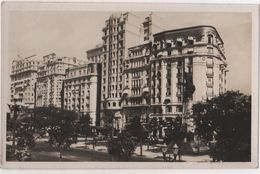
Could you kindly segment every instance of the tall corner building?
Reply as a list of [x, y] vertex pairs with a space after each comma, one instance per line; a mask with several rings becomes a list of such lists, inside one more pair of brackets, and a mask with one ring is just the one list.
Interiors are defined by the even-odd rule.
[[29, 107], [30, 108], [34, 108], [35, 106], [35, 86], [37, 75], [37, 67], [39, 62], [37, 60], [33, 60], [36, 58], [36, 55], [32, 55], [34, 56], [26, 57], [27, 58], [13, 60], [12, 64], [11, 75], [10, 73], [11, 82], [10, 91], [11, 97], [10, 99], [12, 103], [17, 102], [19, 102]]
[[102, 29], [103, 33], [103, 38], [102, 36], [103, 44], [102, 66], [101, 93], [101, 118], [106, 116], [104, 111], [108, 110], [112, 111], [115, 117], [122, 118], [122, 109], [121, 100], [123, 89], [123, 80], [124, 63], [126, 56], [128, 48], [135, 45], [139, 43], [143, 40], [142, 29], [141, 31], [142, 23], [142, 18], [132, 13], [126, 13], [118, 14], [114, 14], [109, 17], [105, 22], [105, 27]]
[[[151, 84], [150, 88], [151, 96], [151, 117], [156, 117], [160, 119], [175, 118], [178, 116], [183, 116], [188, 109], [190, 109], [192, 104], [196, 102], [206, 100], [225, 92], [226, 90], [226, 77], [227, 67], [226, 58], [224, 54], [224, 44], [219, 34], [215, 28], [211, 26], [196, 26], [193, 27], [170, 30], [154, 34], [154, 40], [152, 54], [150, 61], [151, 75]], [[185, 95], [188, 89], [187, 83], [193, 84], [195, 90], [192, 96], [188, 97]]]
[[43, 57], [43, 61], [40, 62], [37, 73], [38, 74], [37, 78], [36, 89], [36, 106], [39, 107], [46, 107], [51, 105], [52, 106], [61, 108], [62, 106], [62, 100], [63, 94], [62, 96], [63, 80], [65, 79], [66, 69], [79, 65], [81, 63], [78, 59], [74, 58], [66, 57], [57, 57], [55, 53], [54, 53], [44, 56]]

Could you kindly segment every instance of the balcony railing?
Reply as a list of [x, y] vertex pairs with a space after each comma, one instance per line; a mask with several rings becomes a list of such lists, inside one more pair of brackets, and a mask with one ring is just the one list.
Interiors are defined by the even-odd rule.
[[213, 72], [206, 72], [207, 77], [213, 77], [214, 73], [213, 75]]

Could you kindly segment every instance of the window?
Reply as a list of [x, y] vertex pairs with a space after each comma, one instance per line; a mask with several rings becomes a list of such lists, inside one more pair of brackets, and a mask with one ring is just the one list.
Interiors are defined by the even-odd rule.
[[208, 44], [213, 44], [213, 36], [212, 35], [208, 35]]
[[167, 113], [172, 112], [172, 106], [166, 106], [166, 111]]
[[176, 106], [176, 112], [182, 112], [182, 106]]
[[194, 44], [194, 40], [193, 39], [189, 39], [188, 42], [189, 45], [193, 45]]
[[113, 102], [113, 107], [117, 106], [116, 105], [116, 102]]
[[208, 53], [213, 54], [213, 48], [208, 48]]
[[178, 41], [177, 44], [178, 47], [181, 47], [182, 46], [182, 42], [180, 41]]

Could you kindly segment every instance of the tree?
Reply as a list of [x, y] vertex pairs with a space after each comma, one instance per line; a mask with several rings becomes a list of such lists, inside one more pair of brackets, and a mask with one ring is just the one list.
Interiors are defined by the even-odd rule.
[[77, 124], [78, 129], [78, 133], [86, 137], [86, 138], [91, 135], [91, 132], [92, 134], [90, 123], [91, 125], [91, 119], [89, 114], [81, 116], [78, 122], [78, 126]]
[[229, 91], [225, 93], [206, 102], [200, 102], [192, 106], [193, 113], [192, 117], [193, 117], [195, 121], [196, 129], [198, 136], [210, 144], [211, 155], [214, 161], [250, 161], [251, 157], [251, 97], [243, 94], [237, 91]]
[[109, 140], [107, 145], [108, 149], [108, 153], [117, 160], [122, 161], [128, 161], [131, 157], [135, 150], [136, 146], [136, 142], [132, 136], [127, 132], [123, 131], [122, 133], [119, 133], [117, 138], [113, 138]]
[[150, 119], [148, 124], [149, 130], [150, 131], [152, 132], [153, 136], [153, 137], [157, 137], [156, 136], [158, 130], [158, 126], [159, 124], [156, 117], [154, 117]]
[[104, 115], [102, 119], [104, 122], [104, 128], [103, 133], [105, 133], [107, 137], [110, 133], [112, 138], [114, 135], [114, 124], [113, 126], [114, 120], [114, 114], [112, 110], [108, 109], [104, 109], [104, 111], [103, 109]]
[[193, 83], [193, 80], [192, 75], [193, 74], [184, 72], [184, 77], [185, 81], [184, 88], [185, 86], [184, 94], [183, 99], [184, 97], [184, 102], [186, 102], [190, 99], [188, 98], [191, 98], [196, 88], [195, 87]]
[[183, 142], [184, 138], [186, 135], [186, 133], [184, 125], [182, 123], [182, 119], [179, 115], [175, 120], [171, 119], [168, 119], [166, 123], [166, 125], [164, 141], [167, 145], [172, 144], [178, 144], [180, 146]]
[[[10, 149], [7, 145], [7, 160], [17, 160], [21, 161], [26, 159], [24, 158], [31, 155], [27, 152], [28, 147], [29, 148], [33, 148], [35, 146], [35, 142], [33, 134], [32, 125], [31, 112], [30, 114], [29, 110], [22, 106], [16, 105], [14, 105], [9, 108], [14, 112], [12, 118], [10, 117], [8, 118], [7, 123], [8, 128], [7, 129], [11, 131], [13, 136], [12, 141], [12, 145]], [[28, 161], [31, 158], [27, 158]]]
[[76, 126], [75, 121], [77, 117], [77, 113], [73, 111], [70, 111], [64, 110], [50, 106], [51, 107], [42, 108], [42, 114], [41, 116], [47, 117], [46, 119], [47, 129], [49, 136], [49, 143], [54, 146], [57, 147], [60, 153], [60, 158], [62, 158], [62, 154], [61, 153], [62, 149], [68, 149], [72, 143], [75, 143], [76, 133]]
[[148, 136], [148, 130], [144, 128], [144, 127], [141, 122], [140, 117], [141, 116], [134, 116], [130, 121], [130, 123], [126, 126], [125, 130], [132, 136], [135, 137], [140, 146], [140, 155], [142, 155], [142, 150], [143, 142], [147, 140]]

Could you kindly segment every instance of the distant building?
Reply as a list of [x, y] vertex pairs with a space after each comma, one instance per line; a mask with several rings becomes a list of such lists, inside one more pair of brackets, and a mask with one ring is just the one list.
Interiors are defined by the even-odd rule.
[[96, 62], [101, 62], [101, 56], [103, 52], [102, 53], [103, 49], [103, 45], [101, 44], [99, 45], [98, 45], [94, 48], [87, 51], [86, 50], [87, 57], [87, 61], [90, 62], [94, 62], [98, 63]]
[[36, 54], [32, 56], [21, 59], [15, 60], [12, 63], [12, 68], [10, 78], [11, 76], [11, 84], [10, 89], [11, 99], [10, 97], [11, 102], [14, 102], [14, 100], [28, 106], [30, 108], [34, 108], [35, 104], [35, 86], [37, 75], [37, 66], [39, 62], [35, 60], [32, 60], [36, 58]]
[[100, 72], [101, 68], [99, 63], [88, 63], [88, 64], [72, 67], [66, 70], [66, 75], [64, 81], [63, 79], [64, 85], [64, 109], [69, 110], [73, 110], [78, 112], [84, 115], [89, 114], [92, 121], [92, 125], [96, 125], [99, 126], [100, 118], [100, 81]]
[[36, 106], [38, 107], [49, 106], [51, 105], [57, 107], [61, 107], [61, 100], [62, 80], [66, 79], [65, 78], [65, 75], [66, 69], [79, 65], [80, 63], [76, 58], [62, 57], [56, 57], [55, 53], [54, 53], [44, 56], [43, 57], [43, 61], [39, 64], [38, 69], [38, 74], [36, 86]]

